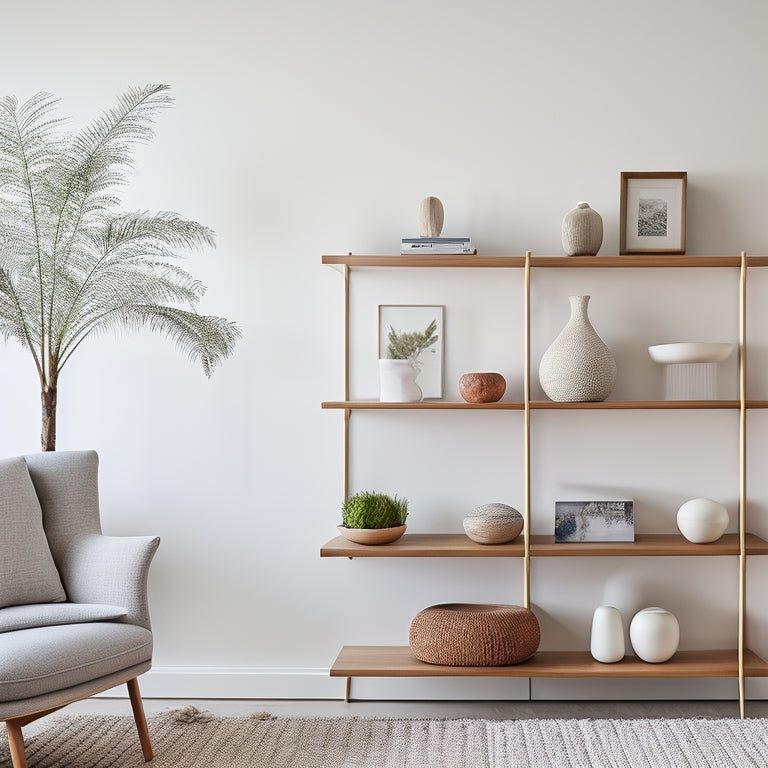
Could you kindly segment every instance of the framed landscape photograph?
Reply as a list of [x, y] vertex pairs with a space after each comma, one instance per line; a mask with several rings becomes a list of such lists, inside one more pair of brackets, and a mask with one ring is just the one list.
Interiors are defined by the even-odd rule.
[[687, 172], [621, 172], [620, 214], [620, 254], [685, 254], [686, 193]]
[[416, 382], [421, 389], [424, 398], [443, 398], [444, 305], [379, 305], [378, 340], [379, 359], [394, 357], [390, 354], [391, 332], [396, 336], [400, 350], [407, 350], [424, 338], [425, 331], [430, 331], [429, 340], [435, 340], [417, 354], [416, 365], [420, 370]]
[[555, 543], [577, 542], [634, 542], [634, 501], [620, 500], [618, 501], [556, 501], [555, 506]]

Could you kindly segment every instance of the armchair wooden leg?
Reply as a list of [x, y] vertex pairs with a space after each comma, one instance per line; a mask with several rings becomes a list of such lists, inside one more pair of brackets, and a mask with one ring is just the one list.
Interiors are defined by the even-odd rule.
[[13, 768], [27, 768], [24, 742], [20, 723], [9, 719], [6, 723], [11, 760]]
[[[153, 758], [153, 753], [137, 678], [133, 678], [127, 682], [128, 691], [142, 749], [145, 761], [150, 762]], [[14, 761], [13, 768], [26, 768], [26, 764], [21, 764], [18, 767]]]

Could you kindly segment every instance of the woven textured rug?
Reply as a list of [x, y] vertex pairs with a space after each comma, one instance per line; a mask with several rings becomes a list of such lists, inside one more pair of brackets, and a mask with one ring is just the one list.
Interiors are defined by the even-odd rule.
[[[155, 753], [153, 768], [454, 768], [666, 768], [766, 768], [768, 764], [768, 719], [737, 720], [731, 719], [557, 720], [454, 720], [339, 718], [274, 718], [263, 712], [249, 717], [216, 717], [187, 708], [152, 716], [148, 720]], [[29, 768], [137, 768], [145, 766], [131, 716], [68, 716], [61, 713], [37, 722], [25, 730]], [[11, 768], [6, 739], [0, 740], [0, 767]]]

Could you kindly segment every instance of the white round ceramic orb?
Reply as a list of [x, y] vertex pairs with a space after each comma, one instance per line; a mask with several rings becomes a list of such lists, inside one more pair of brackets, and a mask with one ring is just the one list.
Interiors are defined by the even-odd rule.
[[644, 661], [652, 663], [659, 663], [664, 662], [671, 658], [678, 648], [680, 636], [679, 624], [677, 618], [670, 612], [658, 607], [649, 607], [638, 612], [631, 621], [629, 631], [631, 644], [636, 655]]
[[590, 652], [594, 659], [603, 663], [614, 663], [620, 661], [625, 656], [625, 646], [623, 624], [621, 614], [615, 607], [606, 605], [597, 607], [594, 613], [591, 630], [590, 647]]
[[697, 498], [685, 502], [679, 509], [677, 515], [677, 524], [680, 531], [687, 540], [696, 543], [707, 543], [714, 542], [722, 536], [729, 524], [729, 516], [726, 508], [721, 504], [710, 499], [702, 498]]

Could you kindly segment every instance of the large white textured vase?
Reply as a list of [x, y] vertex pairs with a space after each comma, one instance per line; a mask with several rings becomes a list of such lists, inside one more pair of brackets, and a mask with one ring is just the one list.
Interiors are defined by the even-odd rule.
[[542, 357], [539, 369], [540, 382], [547, 396], [555, 402], [586, 402], [603, 401], [609, 396], [616, 382], [617, 369], [613, 355], [591, 325], [587, 313], [590, 296], [570, 296], [571, 314], [569, 321]]
[[599, 606], [594, 612], [591, 630], [590, 652], [594, 659], [603, 663], [614, 663], [622, 660], [625, 654], [625, 644], [622, 618], [620, 612], [614, 606]]
[[582, 201], [565, 215], [561, 229], [563, 249], [568, 256], [589, 255], [596, 255], [601, 247], [603, 238], [603, 224], [601, 216], [590, 207], [588, 203]]

